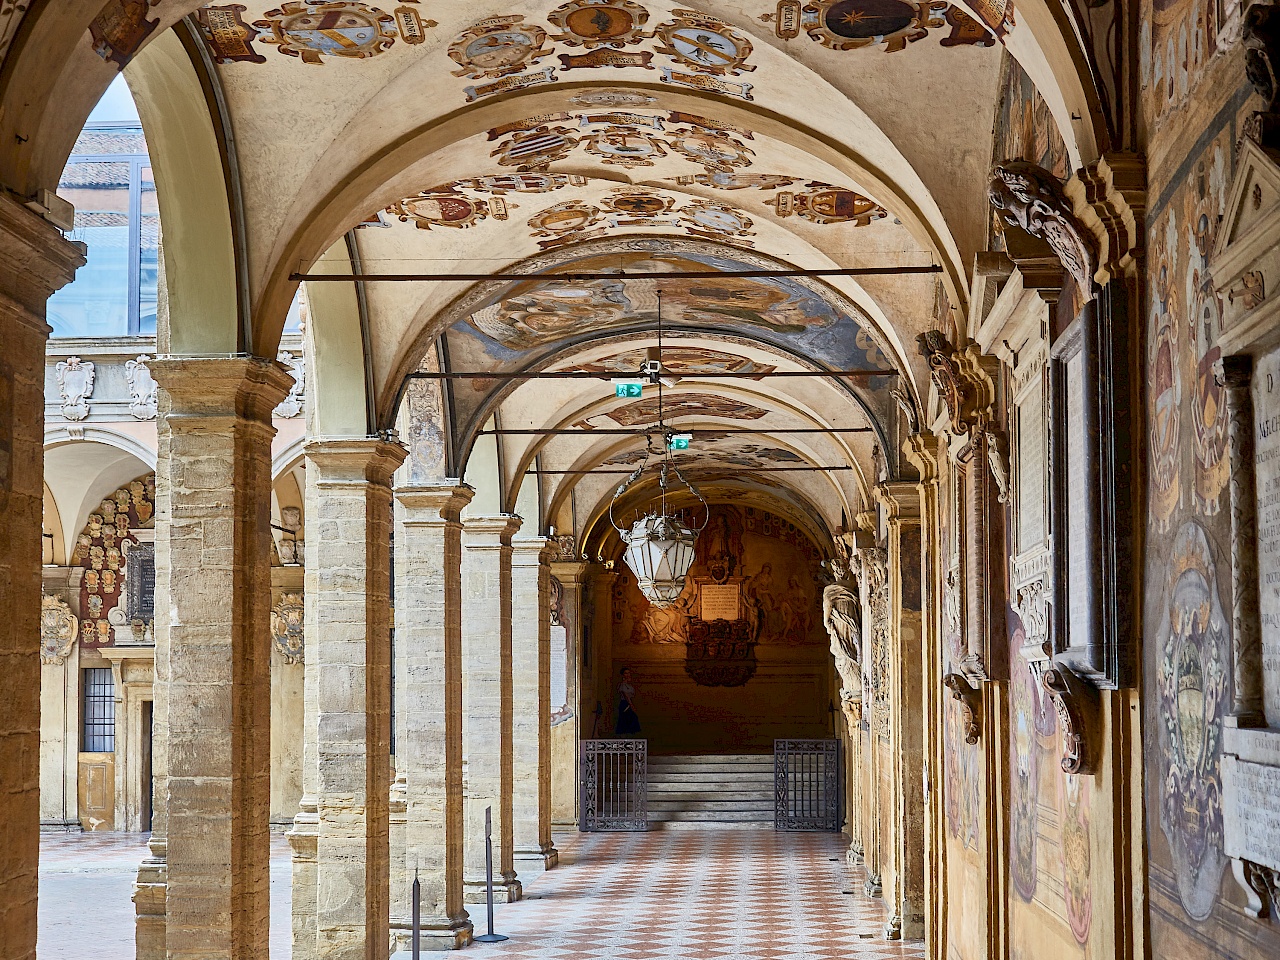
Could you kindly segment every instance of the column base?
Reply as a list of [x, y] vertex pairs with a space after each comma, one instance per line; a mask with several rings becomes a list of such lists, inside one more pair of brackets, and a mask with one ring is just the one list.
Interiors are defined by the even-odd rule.
[[882, 896], [882, 883], [879, 874], [873, 874], [869, 876], [864, 885], [865, 892], [868, 897], [879, 898]]
[[41, 820], [40, 825], [40, 831], [43, 833], [79, 833], [83, 832], [83, 827], [80, 821], [76, 820], [66, 820], [58, 819], [56, 820]]
[[[435, 952], [462, 949], [471, 945], [473, 941], [473, 922], [463, 914], [464, 918], [429, 918], [421, 921], [419, 939], [421, 950]], [[412, 934], [411, 919], [392, 917], [391, 924], [394, 949], [391, 960], [411, 960]]]
[[[511, 903], [519, 901], [522, 896], [522, 886], [519, 880], [502, 881], [495, 879], [493, 886], [494, 903]], [[464, 880], [464, 903], [487, 903], [487, 886], [485, 880]]]
[[543, 848], [516, 849], [513, 855], [515, 860], [539, 864], [545, 870], [549, 870], [558, 865], [559, 859], [559, 852], [552, 843]]
[[884, 933], [884, 938], [889, 941], [901, 940], [903, 938], [902, 931], [902, 918], [899, 916], [894, 916], [885, 924]]

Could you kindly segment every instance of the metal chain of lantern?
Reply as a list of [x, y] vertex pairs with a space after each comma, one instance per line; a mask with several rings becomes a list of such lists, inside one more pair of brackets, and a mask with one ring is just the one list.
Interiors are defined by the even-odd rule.
[[[625, 545], [624, 560], [636, 577], [641, 594], [656, 608], [672, 605], [684, 590], [686, 579], [694, 561], [697, 539], [709, 520], [709, 507], [697, 488], [684, 477], [672, 456], [672, 432], [665, 426], [663, 386], [666, 376], [662, 366], [662, 300], [658, 292], [658, 343], [656, 363], [648, 372], [651, 380], [658, 385], [658, 422], [656, 430], [662, 438], [664, 449], [658, 479], [660, 494], [658, 510], [649, 512], [635, 521], [629, 529], [621, 528], [614, 517], [614, 507], [628, 488], [639, 479], [648, 464], [652, 448], [647, 446], [645, 459], [618, 488], [609, 509], [610, 521]], [[667, 496], [674, 475], [704, 507], [703, 522], [695, 528], [667, 510]]]

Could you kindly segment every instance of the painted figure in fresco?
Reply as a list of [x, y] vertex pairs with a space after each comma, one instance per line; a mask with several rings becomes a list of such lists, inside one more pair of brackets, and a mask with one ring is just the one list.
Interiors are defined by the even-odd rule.
[[830, 638], [830, 647], [841, 682], [841, 697], [842, 705], [849, 714], [851, 705], [862, 701], [861, 640], [861, 608], [856, 594], [848, 580], [848, 568], [837, 559], [830, 566], [835, 582], [825, 587], [823, 594], [823, 622]]
[[621, 672], [621, 681], [618, 688], [618, 698], [617, 719], [615, 727], [615, 736], [624, 737], [635, 737], [641, 733], [641, 724], [634, 707], [634, 701], [636, 690], [630, 668], [624, 667]]

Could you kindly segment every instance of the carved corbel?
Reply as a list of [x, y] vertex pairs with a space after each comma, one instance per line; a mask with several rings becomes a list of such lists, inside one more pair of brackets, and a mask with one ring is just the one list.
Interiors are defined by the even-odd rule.
[[1095, 278], [1099, 260], [1098, 242], [1093, 233], [1084, 227], [1074, 213], [1072, 204], [1058, 179], [1042, 167], [1026, 161], [1008, 161], [993, 168], [988, 190], [990, 203], [1004, 222], [1046, 243], [1076, 282], [1085, 299], [1092, 297], [1098, 288]]
[[1233, 875], [1246, 897], [1245, 911], [1254, 918], [1265, 918], [1272, 917], [1280, 907], [1280, 872], [1248, 860], [1232, 858]]
[[983, 431], [990, 420], [991, 408], [995, 398], [994, 380], [986, 368], [999, 363], [993, 358], [984, 358], [976, 344], [972, 342], [959, 349], [953, 347], [946, 335], [936, 329], [921, 333], [917, 338], [919, 352], [928, 365], [934, 386], [947, 410], [951, 431], [955, 436], [974, 435]]
[[951, 691], [953, 698], [961, 704], [964, 716], [964, 731], [966, 744], [978, 744], [981, 734], [981, 721], [982, 697], [980, 689], [973, 687], [963, 675], [953, 672], [943, 676], [943, 683]]
[[1098, 744], [1100, 729], [1101, 700], [1099, 691], [1064, 664], [1050, 661], [1043, 675], [1042, 685], [1055, 707], [1063, 735], [1063, 754], [1060, 765], [1065, 773], [1091, 775], [1096, 772]]
[[1064, 192], [1072, 204], [1072, 210], [1080, 223], [1096, 240], [1098, 255], [1093, 276], [1100, 285], [1133, 273], [1142, 251], [1146, 201], [1146, 173], [1144, 160], [1136, 154], [1109, 154], [1080, 170], [1065, 185]]
[[1267, 103], [1264, 109], [1253, 113], [1245, 120], [1243, 134], [1265, 148], [1272, 149], [1280, 148], [1280, 11], [1272, 3], [1254, 3], [1245, 11], [1242, 21], [1242, 43], [1245, 49], [1245, 75], [1255, 90]]

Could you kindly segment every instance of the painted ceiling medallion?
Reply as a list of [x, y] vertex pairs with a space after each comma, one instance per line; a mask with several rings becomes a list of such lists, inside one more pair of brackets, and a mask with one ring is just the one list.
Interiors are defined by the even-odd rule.
[[658, 27], [655, 34], [660, 41], [658, 52], [699, 73], [723, 76], [735, 76], [742, 72], [754, 71], [755, 66], [745, 63], [752, 51], [752, 45], [745, 35], [722, 21], [691, 10], [677, 8], [672, 11], [674, 19]]
[[779, 217], [786, 217], [795, 214], [805, 219], [821, 224], [840, 223], [851, 223], [856, 226], [863, 226], [887, 216], [887, 211], [873, 201], [851, 190], [817, 182], [809, 182], [807, 192], [797, 193], [782, 191], [765, 203], [774, 207]]
[[573, 0], [558, 7], [548, 15], [548, 21], [562, 32], [551, 36], [553, 40], [569, 46], [583, 46], [589, 49], [600, 47], [621, 48], [652, 36], [642, 30], [649, 17], [648, 11], [631, 0]]
[[491, 153], [501, 166], [515, 167], [520, 171], [545, 171], [549, 163], [565, 158], [578, 144], [578, 139], [569, 128], [558, 126], [541, 126], [529, 130], [516, 132]]
[[684, 227], [691, 234], [712, 239], [727, 239], [750, 236], [752, 232], [753, 221], [743, 212], [722, 203], [703, 200], [695, 200], [678, 211], [685, 219]]
[[461, 34], [450, 46], [448, 54], [460, 67], [453, 75], [474, 79], [503, 77], [520, 71], [550, 54], [545, 48], [548, 38], [546, 31], [537, 25], [523, 23], [523, 15], [488, 18], [480, 21]]
[[600, 216], [600, 210], [593, 205], [578, 201], [567, 201], [552, 206], [530, 218], [528, 224], [535, 232], [535, 236], [552, 237], [560, 237], [586, 228], [597, 222]]
[[262, 42], [277, 45], [280, 53], [301, 58], [304, 63], [321, 64], [325, 55], [359, 60], [373, 57], [389, 49], [398, 35], [394, 18], [377, 8], [361, 2], [304, 2], [300, 0], [288, 0], [278, 8], [264, 12], [263, 18], [252, 25], [266, 34]]
[[946, 0], [818, 0], [803, 7], [801, 24], [811, 39], [835, 50], [849, 50], [883, 43], [888, 53], [904, 49], [907, 43], [923, 39], [930, 28], [940, 28], [946, 26], [943, 16], [948, 5]]
[[551, 192], [567, 186], [584, 187], [589, 181], [587, 177], [573, 175], [538, 173], [517, 173], [519, 174], [481, 176], [457, 181], [450, 186], [454, 189], [469, 189], [501, 195], [511, 192], [537, 194]]
[[689, 175], [681, 175], [674, 178], [676, 183], [682, 185], [696, 185], [724, 190], [736, 190], [752, 188], [763, 190], [773, 190], [788, 186], [796, 182], [795, 178], [781, 175], [767, 174], [751, 174], [722, 171], [716, 171]]
[[707, 171], [719, 171], [726, 172], [734, 168], [749, 166], [754, 152], [738, 141], [723, 134], [703, 132], [689, 132], [674, 136], [670, 142], [671, 147], [692, 161], [703, 165]]
[[398, 201], [387, 209], [402, 222], [412, 221], [420, 229], [429, 230], [433, 226], [465, 229], [490, 216], [498, 220], [505, 220], [508, 216], [508, 204], [498, 197], [490, 201], [472, 199], [461, 195], [446, 193], [441, 193], [421, 195]]
[[607, 212], [637, 219], [649, 219], [669, 213], [674, 203], [674, 199], [634, 187], [620, 188], [611, 196], [604, 198], [603, 203]]
[[584, 138], [584, 146], [587, 152], [600, 158], [604, 164], [626, 167], [652, 166], [655, 160], [668, 155], [661, 139], [648, 133], [634, 128], [611, 125], [601, 130], [593, 131]]

